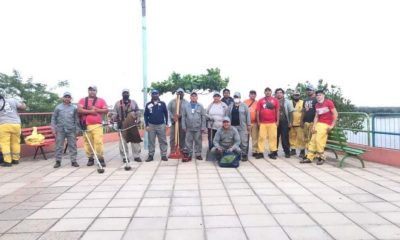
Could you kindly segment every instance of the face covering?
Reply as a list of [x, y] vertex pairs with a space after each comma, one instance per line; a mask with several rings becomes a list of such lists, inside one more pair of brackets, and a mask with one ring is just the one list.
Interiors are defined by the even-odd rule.
[[234, 102], [236, 103], [240, 103], [240, 98], [234, 98]]
[[126, 101], [128, 101], [130, 96], [128, 95], [130, 94], [123, 94], [122, 97], [123, 95], [123, 100]]

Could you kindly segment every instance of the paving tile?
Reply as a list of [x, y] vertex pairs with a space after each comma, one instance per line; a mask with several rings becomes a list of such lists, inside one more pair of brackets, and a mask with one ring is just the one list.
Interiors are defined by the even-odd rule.
[[42, 208], [71, 208], [77, 204], [79, 200], [75, 200], [77, 199], [73, 200], [62, 200], [52, 201], [50, 202]]
[[378, 214], [380, 215], [393, 223], [400, 225], [400, 212], [382, 212]]
[[274, 216], [277, 220], [282, 226], [306, 226], [315, 225], [317, 224], [310, 219], [306, 214], [298, 213], [296, 214], [274, 214]]
[[123, 240], [163, 240], [164, 238], [164, 234], [165, 230], [154, 230], [150, 231], [146, 230], [130, 230], [126, 232], [123, 238]]
[[182, 216], [201, 216], [201, 207], [199, 206], [172, 206], [170, 212], [170, 216], [175, 216], [173, 217]]
[[309, 226], [293, 227], [285, 226], [284, 228], [287, 233], [292, 240], [331, 240], [332, 238], [321, 228], [317, 226]]
[[44, 232], [50, 228], [57, 220], [55, 219], [42, 220], [38, 220], [34, 219], [36, 220], [24, 220], [10, 230], [9, 233], [18, 233], [37, 232]]
[[386, 202], [369, 202], [367, 203], [363, 203], [363, 205], [372, 211], [377, 212], [400, 212], [400, 208], [390, 203]]
[[51, 231], [82, 231], [86, 230], [93, 220], [93, 218], [77, 218], [75, 219], [62, 219], [53, 226], [50, 230]]
[[203, 228], [203, 222], [201, 217], [169, 217], [168, 220], [168, 224], [167, 229], [196, 229]]
[[303, 213], [302, 209], [301, 209], [294, 204], [275, 204], [267, 206], [270, 212], [273, 213]]
[[5, 211], [0, 214], [0, 220], [21, 220], [32, 214], [34, 211], [35, 210], [21, 209], [10, 209]]
[[267, 214], [269, 215], [239, 215], [240, 220], [243, 226], [246, 227], [261, 227], [274, 226], [278, 226], [278, 224], [274, 218], [272, 217], [274, 216]]
[[173, 195], [173, 197], [179, 198], [182, 197], [182, 198], [187, 197], [199, 197], [200, 195], [199, 191], [197, 190], [174, 190]]
[[139, 205], [140, 199], [114, 199], [109, 202], [108, 207], [135, 207]]
[[235, 205], [235, 209], [238, 215], [247, 215], [245, 214], [260, 215], [269, 214], [269, 213], [267, 209], [264, 205], [260, 204], [255, 204], [251, 205]]
[[351, 220], [341, 213], [311, 213], [310, 216], [315, 219], [315, 221], [322, 225], [345, 225], [353, 223], [351, 221]]
[[223, 228], [230, 227], [228, 228], [237, 227], [241, 227], [240, 221], [239, 220], [237, 216], [204, 216], [205, 226], [207, 228]]
[[236, 215], [236, 213], [232, 205], [214, 205], [210, 206], [203, 206], [203, 213], [205, 216], [210, 215]]
[[98, 216], [102, 210], [104, 208], [74, 208], [65, 215], [64, 218], [94, 218]]
[[137, 210], [136, 214], [135, 212], [135, 217], [167, 217], [168, 213], [168, 207], [139, 207]]
[[375, 236], [379, 239], [400, 239], [400, 228], [397, 226], [391, 224], [389, 225], [371, 225], [363, 226], [364, 229]]
[[64, 193], [59, 196], [56, 200], [80, 200], [84, 198], [87, 194], [88, 193], [80, 192], [66, 192], [68, 193]]
[[269, 237], [271, 237], [275, 240], [289, 240], [289, 239], [285, 232], [279, 227], [246, 227], [245, 230], [249, 240], [264, 240]]
[[261, 203], [259, 199], [255, 196], [233, 196], [235, 197], [231, 197], [232, 203], [236, 205], [242, 205], [255, 204], [259, 204]]
[[191, 230], [183, 229], [170, 229], [166, 231], [166, 240], [188, 240], [186, 239], [195, 240], [203, 240], [205, 236], [204, 235], [204, 230], [202, 229], [189, 229]]
[[195, 197], [188, 197], [178, 198], [174, 197], [176, 198], [172, 198], [172, 205], [175, 206], [190, 206], [199, 205], [201, 204], [200, 199], [201, 198]]
[[106, 206], [109, 202], [111, 200], [107, 199], [85, 199], [76, 205], [76, 207], [81, 208], [91, 208], [89, 207], [96, 208], [102, 208]]
[[337, 226], [323, 226], [324, 229], [332, 236], [336, 239], [339, 240], [346, 240], [350, 239], [355, 240], [364, 240], [375, 239], [374, 237], [364, 230], [358, 226], [356, 225], [339, 225]]
[[212, 228], [210, 229], [206, 229], [207, 239], [210, 240], [218, 240], [222, 239], [237, 240], [247, 240], [247, 239], [244, 232], [242, 228]]
[[101, 218], [106, 218], [123, 217], [132, 217], [136, 208], [105, 208], [101, 214], [100, 215]]
[[134, 217], [128, 227], [128, 231], [135, 230], [144, 230], [144, 229], [148, 230], [161, 229], [165, 229], [167, 222], [167, 218], [163, 217], [145, 218], [139, 217], [141, 218]]
[[83, 232], [75, 231], [76, 232], [70, 231], [72, 232], [47, 232], [40, 237], [39, 240], [79, 240]]
[[143, 198], [140, 204], [140, 206], [148, 207], [155, 206], [169, 206], [170, 204], [170, 198]]
[[41, 234], [42, 233], [14, 233], [10, 234], [5, 234], [0, 237], [0, 240], [34, 240], [38, 238]]
[[230, 199], [227, 197], [202, 197], [201, 199], [203, 206], [208, 205], [224, 205], [231, 204]]
[[39, 210], [28, 217], [26, 218], [29, 219], [48, 219], [61, 218], [63, 215], [69, 211], [69, 209], [41, 209]]
[[100, 192], [96, 191], [95, 192], [91, 192], [87, 197], [86, 195], [86, 199], [109, 199], [113, 198], [113, 196], [117, 193], [114, 191], [104, 192]]
[[109, 240], [111, 239], [116, 240], [121, 239], [124, 233], [123, 231], [89, 231], [85, 233], [81, 239], [84, 240]]
[[129, 218], [97, 218], [91, 226], [89, 230], [90, 231], [94, 231], [107, 230], [105, 231], [112, 230], [125, 230], [130, 220]]
[[344, 214], [356, 223], [362, 225], [370, 225], [368, 224], [375, 225], [379, 225], [390, 224], [388, 221], [376, 214], [371, 212], [366, 212], [368, 213], [346, 213]]
[[7, 231], [20, 222], [19, 220], [4, 220], [0, 221], [0, 234], [3, 233], [7, 232]]

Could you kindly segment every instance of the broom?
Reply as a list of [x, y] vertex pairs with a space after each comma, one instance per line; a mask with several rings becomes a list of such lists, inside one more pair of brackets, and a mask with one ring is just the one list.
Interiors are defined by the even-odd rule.
[[[180, 146], [179, 129], [179, 118], [175, 123], [175, 144], [174, 151], [169, 154], [168, 158], [175, 159], [181, 159], [182, 157]], [[181, 96], [177, 95], [176, 102], [176, 115], [179, 115], [180, 113], [180, 108], [181, 102], [180, 97]]]

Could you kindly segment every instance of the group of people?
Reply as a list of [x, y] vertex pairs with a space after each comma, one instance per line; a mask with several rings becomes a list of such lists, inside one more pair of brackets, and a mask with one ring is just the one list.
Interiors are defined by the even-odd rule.
[[[166, 129], [170, 123], [170, 153], [179, 149], [186, 154], [185, 162], [193, 159], [202, 160], [202, 134], [207, 134], [210, 153], [219, 159], [225, 151], [238, 153], [243, 161], [247, 161], [250, 150], [250, 138], [252, 156], [259, 160], [264, 157], [266, 141], [269, 147], [268, 158], [277, 159], [279, 142], [281, 143], [285, 157], [289, 158], [299, 151], [300, 163], [311, 163], [316, 157], [318, 165], [325, 163], [324, 150], [329, 131], [335, 126], [338, 114], [332, 101], [325, 98], [324, 92], [320, 90], [316, 91], [310, 84], [307, 88], [307, 99], [300, 99], [300, 92], [296, 91], [291, 94], [290, 99], [285, 97], [285, 91], [281, 88], [276, 89], [274, 97], [271, 89], [267, 87], [264, 91], [265, 96], [257, 100], [257, 92], [253, 90], [249, 92], [249, 98], [243, 101], [240, 92], [235, 92], [231, 98], [230, 89], [223, 89], [223, 97], [217, 91], [213, 95], [213, 101], [206, 107], [199, 103], [197, 93], [191, 92], [189, 101], [185, 99], [185, 91], [181, 88], [176, 90], [177, 97], [167, 104], [161, 100], [158, 90], [151, 90], [151, 99], [144, 107], [144, 123], [148, 136], [148, 155], [146, 162], [154, 160], [156, 138], [158, 138], [161, 160], [168, 161], [168, 147]], [[113, 110], [109, 112], [108, 107], [104, 99], [97, 97], [97, 86], [88, 86], [88, 97], [80, 99], [76, 107], [71, 101], [72, 97], [70, 91], [63, 94], [63, 102], [56, 107], [52, 116], [51, 127], [56, 139], [55, 163], [54, 168], [60, 167], [63, 153], [64, 141], [67, 140], [72, 167], [79, 167], [77, 160], [77, 132], [84, 131], [84, 148], [88, 159], [87, 166], [93, 166], [95, 154], [101, 165], [105, 167], [103, 148], [103, 118], [106, 114], [115, 125], [122, 137], [119, 146], [121, 157], [124, 162], [128, 161], [129, 155], [128, 145], [131, 145], [133, 160], [139, 162], [143, 161], [140, 157], [142, 140], [139, 133], [140, 113], [137, 102], [130, 98], [129, 89], [122, 89], [122, 98], [114, 104]], [[25, 104], [12, 98], [7, 98], [4, 90], [0, 89], [0, 144], [4, 159], [1, 166], [8, 167], [18, 163], [20, 158], [20, 146], [21, 122], [17, 111], [25, 109]]]

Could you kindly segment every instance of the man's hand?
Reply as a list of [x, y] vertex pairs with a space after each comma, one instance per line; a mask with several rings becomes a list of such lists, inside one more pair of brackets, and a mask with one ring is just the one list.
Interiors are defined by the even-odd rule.
[[151, 127], [147, 126], [146, 127], [146, 131], [152, 131], [153, 129]]
[[292, 124], [290, 122], [288, 126], [290, 128], [292, 128]]
[[329, 126], [331, 127], [328, 127], [327, 131], [328, 133], [331, 132], [334, 127], [333, 126]]
[[201, 130], [203, 134], [206, 134], [207, 133], [207, 129], [205, 128]]
[[279, 121], [277, 121], [276, 124], [277, 127], [279, 127]]
[[317, 132], [315, 126], [313, 126], [312, 131], [312, 133], [316, 133]]
[[52, 133], [55, 137], [57, 134], [57, 133], [53, 128]]
[[302, 120], [300, 123], [300, 127], [303, 128], [304, 128], [304, 122]]
[[251, 132], [251, 126], [248, 126], [247, 128], [248, 132]]

